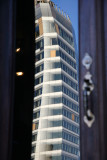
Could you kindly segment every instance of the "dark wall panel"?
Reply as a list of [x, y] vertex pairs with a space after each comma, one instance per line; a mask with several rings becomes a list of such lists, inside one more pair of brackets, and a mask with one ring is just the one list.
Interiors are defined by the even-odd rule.
[[35, 27], [34, 6], [34, 2], [32, 1], [27, 1], [17, 0], [16, 7], [16, 48], [20, 47], [20, 52], [16, 53], [16, 60], [15, 71], [18, 72], [22, 71], [24, 73], [23, 76], [15, 76], [15, 91], [14, 118], [13, 143], [13, 160], [28, 160], [30, 159], [31, 147], [32, 124], [33, 101], [34, 85], [34, 71], [35, 51]]
[[15, 0], [1, 0], [0, 3], [0, 159], [3, 160], [11, 160], [12, 146], [12, 132], [13, 124], [12, 126], [13, 118], [13, 113], [14, 93], [14, 71], [15, 53], [14, 55], [15, 47]]
[[[31, 143], [32, 125], [33, 98], [34, 86], [34, 68], [35, 46], [35, 28], [34, 5], [34, 1], [10, 0], [1, 0], [0, 3], [0, 160], [30, 160]], [[23, 71], [24, 75], [21, 77], [16, 77], [16, 71]], [[15, 51], [17, 47], [20, 47], [21, 49], [20, 53], [16, 53]]]
[[[107, 29], [106, 18], [104, 21], [104, 17], [106, 17], [106, 11], [106, 9], [104, 13], [104, 8], [107, 8], [107, 3], [102, 0], [79, 0], [79, 36], [80, 63], [79, 67], [80, 71], [80, 105], [81, 109], [80, 114], [81, 124], [81, 143], [81, 159], [84, 160], [106, 160], [107, 158], [106, 148], [107, 142], [106, 135], [107, 129], [106, 124], [107, 120], [107, 109], [105, 109], [106, 105], [105, 98], [106, 100], [106, 93], [105, 95], [106, 88], [105, 73], [107, 65], [105, 65], [105, 61], [106, 55], [104, 42], [106, 39], [106, 27]], [[95, 88], [90, 97], [90, 101], [89, 104], [95, 116], [95, 121], [90, 129], [86, 125], [83, 120], [84, 115], [83, 98], [83, 92], [82, 88], [83, 82], [83, 78], [86, 72], [86, 71], [82, 64], [82, 60], [85, 55], [87, 51], [91, 57], [92, 57], [93, 61], [90, 71], [93, 77], [92, 78], [94, 85]], [[105, 32], [104, 29], [104, 23], [105, 25]]]

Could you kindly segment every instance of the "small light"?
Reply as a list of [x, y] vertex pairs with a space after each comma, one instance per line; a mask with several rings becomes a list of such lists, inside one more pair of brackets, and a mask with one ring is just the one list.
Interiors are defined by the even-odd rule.
[[20, 52], [20, 50], [22, 49], [18, 48], [17, 47], [16, 52]]
[[19, 76], [23, 76], [25, 74], [22, 72], [16, 72], [16, 75]]

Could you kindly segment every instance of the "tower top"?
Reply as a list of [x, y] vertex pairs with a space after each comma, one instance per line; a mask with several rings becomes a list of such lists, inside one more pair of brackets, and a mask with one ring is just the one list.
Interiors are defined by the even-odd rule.
[[48, 3], [53, 7], [60, 13], [65, 17], [68, 18], [66, 19], [70, 21], [70, 19], [68, 15], [65, 14], [67, 13], [63, 13], [63, 10], [61, 13], [60, 7], [58, 10], [57, 5], [53, 4], [55, 3], [50, 0], [35, 0], [35, 5], [39, 4], [40, 3]]
[[42, 3], [49, 3], [51, 1], [49, 0], [36, 0], [36, 4], [41, 2]]
[[42, 3], [48, 3], [52, 6], [54, 6], [54, 3], [50, 0], [35, 0], [35, 4]]

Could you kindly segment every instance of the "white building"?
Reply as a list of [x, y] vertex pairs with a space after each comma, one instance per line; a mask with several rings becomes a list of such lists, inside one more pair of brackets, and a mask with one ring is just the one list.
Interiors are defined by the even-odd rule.
[[79, 144], [79, 107], [78, 88], [77, 73], [74, 43], [73, 38], [72, 30], [72, 26], [68, 16], [64, 14], [51, 2], [42, 1], [38, 0], [37, 2], [35, 14], [36, 15], [35, 26], [36, 45], [35, 56], [35, 89], [34, 106], [33, 113], [32, 148], [32, 160], [78, 160]]

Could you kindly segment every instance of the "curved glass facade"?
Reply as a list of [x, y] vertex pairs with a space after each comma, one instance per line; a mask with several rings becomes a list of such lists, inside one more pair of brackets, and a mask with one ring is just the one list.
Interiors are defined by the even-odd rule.
[[40, 3], [36, 5], [35, 15], [36, 13], [35, 28], [35, 34], [36, 38], [35, 39], [36, 43], [35, 50], [35, 70], [34, 103], [33, 113], [32, 136], [32, 152], [31, 156], [32, 160], [78, 160], [79, 144], [79, 105], [78, 92], [77, 71], [74, 45], [72, 31], [72, 27], [71, 22], [60, 13], [51, 5], [48, 3]]

